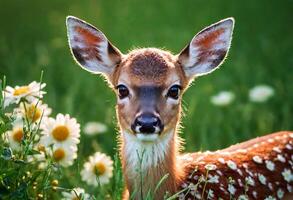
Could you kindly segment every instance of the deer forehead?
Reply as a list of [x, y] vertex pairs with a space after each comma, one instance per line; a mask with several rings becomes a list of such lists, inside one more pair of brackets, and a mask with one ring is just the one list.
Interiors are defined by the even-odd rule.
[[125, 56], [120, 65], [114, 74], [114, 80], [115, 84], [125, 83], [131, 86], [139, 87], [145, 85], [151, 85], [161, 87], [167, 87], [174, 82], [180, 82], [183, 77], [178, 74], [178, 66], [176, 65], [175, 56], [168, 52], [159, 49], [151, 48], [145, 48], [132, 51], [127, 55]]

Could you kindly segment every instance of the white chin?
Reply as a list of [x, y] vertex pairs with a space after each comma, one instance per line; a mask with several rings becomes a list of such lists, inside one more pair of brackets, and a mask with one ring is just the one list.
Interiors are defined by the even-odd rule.
[[140, 133], [136, 134], [137, 139], [143, 142], [153, 142], [158, 139], [158, 134], [154, 133], [156, 134], [145, 134]]

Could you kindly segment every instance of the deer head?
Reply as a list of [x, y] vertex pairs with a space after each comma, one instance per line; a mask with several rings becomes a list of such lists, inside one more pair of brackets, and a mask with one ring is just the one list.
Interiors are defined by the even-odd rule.
[[165, 191], [174, 192], [182, 175], [181, 168], [176, 166], [181, 164], [176, 161], [179, 138], [176, 133], [177, 126], [180, 120], [182, 95], [192, 81], [197, 77], [205, 75], [213, 71], [219, 67], [227, 55], [231, 41], [234, 22], [233, 18], [228, 18], [206, 28], [194, 36], [190, 43], [178, 54], [174, 55], [170, 52], [154, 48], [146, 48], [133, 50], [127, 54], [123, 54], [115, 47], [110, 42], [102, 32], [91, 25], [74, 17], [67, 17], [67, 23], [69, 43], [73, 55], [79, 65], [84, 69], [92, 73], [103, 75], [117, 96], [117, 104], [116, 108], [121, 134], [121, 145], [122, 165], [128, 190], [133, 191], [133, 186], [139, 185], [136, 170], [139, 164], [139, 156], [135, 153], [145, 151], [142, 170], [148, 178], [141, 187], [142, 194], [135, 199], [143, 198], [150, 188], [154, 188], [154, 183], [158, 182], [162, 176], [169, 173], [169, 179], [162, 184], [155, 199], [162, 199]]
[[79, 65], [84, 69], [92, 73], [101, 74], [106, 78], [117, 95], [117, 114], [121, 130], [125, 133], [135, 136], [139, 140], [147, 142], [151, 142], [157, 140], [165, 134], [172, 132], [179, 120], [181, 99], [183, 93], [193, 79], [200, 76], [205, 75], [213, 71], [219, 67], [227, 55], [231, 42], [234, 20], [230, 17], [206, 28], [194, 36], [190, 43], [177, 55], [174, 55], [167, 51], [153, 48], [147, 48], [134, 50], [124, 56], [116, 47], [115, 48], [102, 32], [91, 25], [75, 17], [68, 17], [67, 22], [69, 43], [73, 55]]

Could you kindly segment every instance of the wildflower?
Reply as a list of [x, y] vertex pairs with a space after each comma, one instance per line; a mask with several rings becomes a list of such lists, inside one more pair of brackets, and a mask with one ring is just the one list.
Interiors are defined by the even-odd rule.
[[81, 199], [88, 200], [90, 199], [90, 195], [86, 193], [85, 193], [84, 189], [80, 188], [74, 188], [72, 191], [68, 192], [62, 192], [63, 197], [62, 200], [74, 200]]
[[264, 102], [268, 100], [268, 99], [274, 95], [274, 89], [272, 87], [265, 85], [258, 85], [260, 86], [256, 86], [249, 91], [249, 97], [250, 101], [255, 102]]
[[109, 181], [113, 174], [113, 162], [110, 157], [102, 153], [98, 152], [97, 151], [94, 155], [89, 157], [89, 161], [85, 163], [84, 162], [84, 167], [81, 172], [82, 180], [86, 182], [87, 182], [87, 184], [96, 186], [100, 184], [102, 184], [101, 185], [109, 183]]
[[5, 95], [4, 103], [4, 107], [14, 103], [18, 104], [22, 98], [25, 98], [28, 102], [32, 102], [36, 99], [41, 99], [46, 92], [42, 90], [46, 85], [47, 84], [43, 83], [42, 84], [35, 81], [34, 81], [28, 85], [21, 86], [17, 86], [13, 88], [9, 86], [6, 87], [4, 91], [4, 97]]
[[106, 125], [99, 122], [89, 122], [87, 123], [86, 123], [83, 129], [84, 133], [88, 135], [92, 135], [102, 133], [107, 131], [107, 127]]
[[232, 102], [235, 98], [235, 97], [234, 93], [227, 91], [223, 91], [221, 92], [216, 95], [211, 97], [211, 103], [217, 106], [226, 106], [232, 103]]
[[6, 132], [7, 136], [8, 134], [8, 140], [10, 148], [17, 151], [21, 149], [21, 143], [24, 137], [23, 125], [23, 121], [21, 119], [17, 119], [13, 122], [13, 126], [12, 130]]
[[74, 160], [77, 158], [77, 149], [76, 145], [64, 145], [57, 143], [58, 144], [54, 144], [52, 150], [51, 155], [54, 161], [65, 167], [72, 165]]
[[46, 146], [48, 146], [54, 143], [58, 143], [66, 145], [77, 144], [79, 143], [80, 131], [80, 126], [77, 122], [75, 118], [71, 118], [68, 114], [64, 115], [62, 114], [58, 114], [56, 118], [57, 119], [49, 118], [47, 119], [42, 121], [41, 127], [43, 131], [42, 132], [43, 137], [42, 135], [40, 142], [40, 143]]
[[33, 122], [39, 122], [41, 119], [42, 116], [44, 118], [49, 117], [50, 113], [51, 115], [52, 110], [53, 109], [49, 108], [47, 104], [43, 104], [42, 102], [38, 100], [34, 100], [32, 103], [28, 103], [20, 104], [20, 108], [19, 109], [22, 116], [23, 117]]

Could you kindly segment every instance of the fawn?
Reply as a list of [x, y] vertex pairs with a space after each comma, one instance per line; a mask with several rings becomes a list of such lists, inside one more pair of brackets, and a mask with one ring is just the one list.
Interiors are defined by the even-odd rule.
[[[163, 199], [166, 193], [175, 194], [180, 191], [178, 199], [277, 199], [292, 198], [293, 186], [293, 132], [284, 131], [253, 139], [249, 141], [232, 146], [226, 149], [213, 152], [199, 152], [180, 155], [179, 153], [182, 143], [177, 131], [181, 115], [181, 99], [184, 92], [195, 78], [210, 73], [219, 67], [225, 59], [230, 46], [234, 24], [234, 18], [227, 18], [200, 31], [178, 55], [174, 55], [167, 51], [154, 48], [144, 48], [134, 50], [125, 55], [112, 45], [103, 33], [91, 25], [77, 18], [70, 16], [67, 19], [68, 38], [71, 51], [77, 63], [84, 69], [92, 73], [103, 75], [117, 95], [117, 104], [116, 109], [120, 133], [120, 152], [123, 171], [127, 189], [123, 198], [142, 199], [146, 198], [149, 191], [153, 191], [158, 183], [164, 175], [169, 174], [154, 194], [154, 199]], [[143, 179], [141, 184], [140, 174], [136, 170], [140, 166], [143, 173]]]

